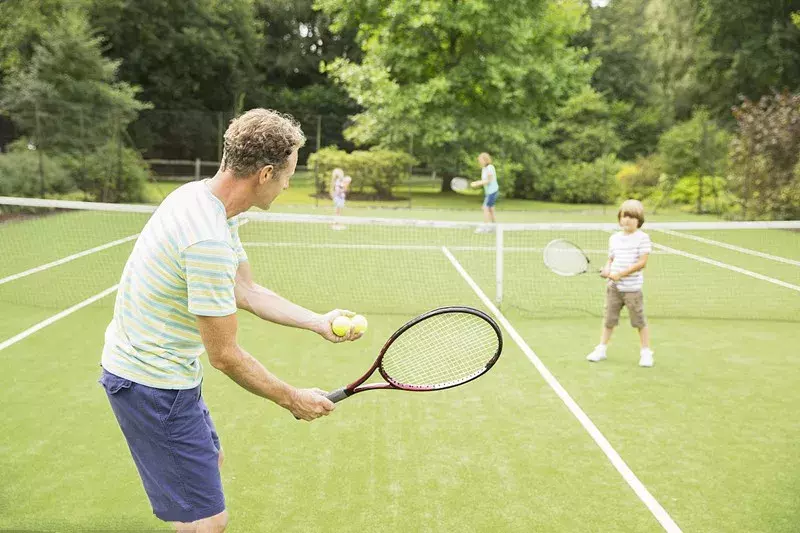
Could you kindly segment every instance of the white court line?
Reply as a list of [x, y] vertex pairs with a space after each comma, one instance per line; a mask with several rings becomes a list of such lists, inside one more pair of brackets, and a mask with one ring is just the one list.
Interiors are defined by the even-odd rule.
[[136, 239], [139, 235], [137, 234], [120, 239], [89, 249], [77, 253], [49, 263], [0, 279], [0, 285], [24, 277], [71, 261], [124, 243]]
[[667, 512], [657, 501], [614, 449], [605, 437], [541, 361], [505, 317], [480, 288], [446, 247], [441, 248], [456, 269], [482, 301], [491, 311], [546, 381], [594, 440], [620, 474], [667, 532], [672, 533], [681, 533], [680, 529]]
[[689, 239], [708, 244], [759, 257], [796, 266], [800, 266], [800, 261], [790, 259], [765, 253], [750, 249], [698, 236], [690, 234], [681, 233], [676, 231], [665, 229], [655, 229], [666, 234], [683, 238]]
[[661, 249], [673, 254], [681, 256], [729, 270], [771, 283], [800, 292], [800, 286], [795, 285], [732, 265], [701, 256], [693, 254], [655, 243], [652, 243], [653, 247]]
[[112, 293], [117, 290], [118, 284], [109, 288], [45, 320], [10, 338], [0, 344], [0, 352], [55, 322], [79, 310]]

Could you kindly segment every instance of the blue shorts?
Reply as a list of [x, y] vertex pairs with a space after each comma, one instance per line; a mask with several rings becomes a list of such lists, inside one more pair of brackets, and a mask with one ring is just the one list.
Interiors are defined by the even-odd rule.
[[115, 375], [103, 369], [99, 382], [104, 388], [134, 460], [155, 515], [163, 521], [191, 522], [216, 515], [226, 510], [218, 463], [220, 443], [208, 410], [202, 398], [200, 386], [185, 390], [158, 389], [139, 384]]
[[496, 192], [491, 193], [486, 195], [485, 196], [483, 204], [484, 207], [494, 207], [496, 203], [498, 194], [497, 190]]

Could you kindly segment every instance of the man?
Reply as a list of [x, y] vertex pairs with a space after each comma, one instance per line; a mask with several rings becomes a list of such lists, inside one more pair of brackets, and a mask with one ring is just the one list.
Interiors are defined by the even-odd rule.
[[246, 310], [268, 321], [312, 331], [332, 342], [359, 338], [351, 331], [342, 338], [331, 333], [331, 322], [342, 314], [353, 316], [349, 311], [335, 310], [323, 315], [305, 309], [256, 284], [238, 234], [238, 216], [254, 205], [265, 210], [288, 185], [297, 163], [298, 149], [306, 142], [300, 127], [292, 118], [273, 111], [256, 108], [233, 120], [225, 134], [223, 162], [214, 178], [184, 185], [168, 196], [146, 224], [123, 271], [112, 320], [106, 331], [101, 380], [133, 457], [156, 516], [175, 525], [178, 531], [223, 532], [228, 521], [219, 470], [223, 457], [217, 433], [201, 395], [202, 367], [198, 357], [206, 350], [211, 365], [254, 394], [267, 398], [290, 411], [295, 417], [309, 421], [328, 414], [335, 408], [320, 389], [297, 389], [280, 380], [237, 344], [237, 308]]

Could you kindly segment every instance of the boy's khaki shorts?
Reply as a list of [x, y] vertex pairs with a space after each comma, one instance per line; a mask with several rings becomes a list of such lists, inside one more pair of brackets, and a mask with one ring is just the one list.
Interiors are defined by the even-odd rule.
[[621, 292], [615, 286], [609, 285], [606, 292], [604, 324], [606, 328], [612, 328], [617, 326], [619, 321], [620, 312], [623, 306], [627, 306], [629, 313], [631, 326], [638, 329], [644, 328], [647, 324], [644, 312], [643, 294], [641, 290], [634, 292]]

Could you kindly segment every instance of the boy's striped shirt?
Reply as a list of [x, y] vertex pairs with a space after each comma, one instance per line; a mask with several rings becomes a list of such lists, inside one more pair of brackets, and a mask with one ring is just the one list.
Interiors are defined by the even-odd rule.
[[[613, 234], [609, 240], [609, 258], [614, 258], [610, 269], [611, 273], [618, 273], [628, 268], [637, 262], [643, 255], [651, 253], [652, 247], [650, 237], [644, 231], [638, 230], [628, 235], [622, 231]], [[640, 270], [615, 282], [609, 280], [609, 284], [614, 284], [620, 292], [635, 292], [641, 290], [643, 286], [643, 272]]]
[[124, 268], [117, 296], [113, 318], [106, 331], [101, 365], [110, 372], [135, 382], [156, 388], [187, 389], [197, 386], [202, 379], [202, 367], [198, 358], [204, 351], [195, 316], [226, 316], [237, 312], [234, 291], [235, 278], [239, 263], [248, 260], [238, 235], [239, 216], [227, 220], [224, 205], [212, 194], [207, 182], [190, 182], [171, 193], [157, 209], [142, 231]]

